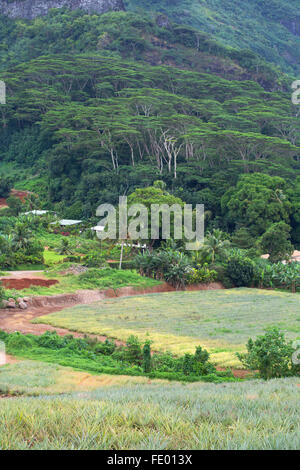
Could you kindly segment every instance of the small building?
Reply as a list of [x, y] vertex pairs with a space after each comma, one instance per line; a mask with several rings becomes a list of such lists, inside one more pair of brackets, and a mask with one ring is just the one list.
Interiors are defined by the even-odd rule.
[[80, 220], [64, 219], [62, 219], [55, 222], [50, 223], [53, 225], [54, 225], [58, 224], [63, 227], [70, 226], [78, 225], [82, 223], [84, 221]]
[[[292, 255], [290, 261], [291, 262], [299, 262], [300, 264], [300, 251], [296, 250], [295, 250]], [[260, 257], [263, 259], [269, 259], [270, 255], [269, 254], [265, 254]], [[286, 261], [283, 261], [284, 264], [286, 264]]]
[[51, 211], [45, 210], [31, 210], [33, 211], [29, 211], [21, 214], [22, 215], [34, 215], [39, 216], [44, 215], [50, 212]]

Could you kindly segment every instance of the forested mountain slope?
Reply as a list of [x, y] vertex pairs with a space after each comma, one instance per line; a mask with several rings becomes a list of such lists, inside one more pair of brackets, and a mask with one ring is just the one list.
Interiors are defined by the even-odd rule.
[[156, 12], [162, 12], [174, 21], [195, 27], [209, 33], [226, 44], [243, 49], [250, 49], [261, 55], [267, 60], [278, 64], [286, 71], [298, 72], [300, 68], [300, 21], [299, 0], [272, 0], [266, 1], [256, 0], [152, 0], [124, 0], [127, 8], [139, 11], [141, 9]]
[[159, 179], [165, 180], [168, 190], [188, 203], [205, 203], [209, 227], [220, 227], [231, 232], [246, 228], [250, 237], [261, 236], [271, 223], [285, 221], [291, 228], [294, 243], [300, 243], [300, 150], [299, 107], [291, 104], [290, 79], [252, 53], [248, 54], [220, 45], [206, 35], [191, 28], [169, 23], [163, 25], [160, 18], [154, 20], [128, 12], [117, 12], [90, 16], [81, 11], [58, 10], [32, 22], [1, 17], [1, 77], [7, 84], [7, 104], [1, 107], [0, 170], [14, 177], [15, 187], [31, 190], [39, 194], [46, 207], [61, 210], [66, 217], [79, 218], [93, 215], [98, 204], [104, 202], [116, 203], [120, 194], [129, 194], [137, 187], [144, 187]]

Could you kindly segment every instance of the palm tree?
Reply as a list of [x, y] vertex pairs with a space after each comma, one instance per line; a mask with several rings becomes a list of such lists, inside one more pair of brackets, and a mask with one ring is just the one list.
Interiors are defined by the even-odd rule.
[[210, 254], [212, 263], [214, 263], [217, 254], [222, 254], [230, 245], [230, 241], [226, 239], [225, 240], [225, 235], [221, 230], [217, 229], [216, 229], [211, 233], [209, 232], [205, 238], [203, 246], [206, 252]]
[[11, 233], [11, 238], [12, 248], [16, 250], [26, 250], [30, 244], [32, 240], [32, 232], [28, 227], [27, 225], [21, 222], [17, 222], [14, 228]]

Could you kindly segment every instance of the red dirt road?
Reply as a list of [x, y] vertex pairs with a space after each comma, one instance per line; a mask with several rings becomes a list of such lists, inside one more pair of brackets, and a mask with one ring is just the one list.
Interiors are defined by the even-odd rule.
[[[62, 294], [55, 296], [48, 296], [32, 297], [29, 302], [27, 310], [15, 309], [0, 309], [0, 329], [10, 333], [18, 331], [24, 334], [29, 334], [40, 335], [48, 331], [56, 331], [58, 335], [63, 336], [72, 334], [74, 337], [81, 338], [85, 336], [84, 334], [71, 331], [67, 329], [58, 328], [48, 325], [30, 323], [35, 318], [62, 310], [68, 307], [83, 304], [88, 304], [108, 298], [120, 297], [136, 295], [143, 295], [153, 293], [173, 292], [175, 289], [166, 284], [162, 284], [152, 288], [148, 288], [140, 290], [130, 287], [126, 287], [115, 290], [111, 289], [100, 291], [83, 290], [73, 294]], [[252, 372], [244, 370], [232, 370], [233, 374], [239, 378], [245, 378]], [[206, 286], [201, 286], [201, 290], [215, 289], [220, 289], [224, 287], [217, 283], [213, 283]], [[106, 336], [96, 335], [88, 335], [97, 339], [103, 343], [107, 338]], [[121, 341], [115, 340], [117, 346], [126, 344]], [[200, 290], [199, 286], [193, 286], [193, 288], [187, 290]], [[217, 370], [223, 370], [221, 367]]]
[[[109, 289], [101, 291], [85, 290], [78, 291], [73, 294], [63, 294], [52, 296], [39, 296], [30, 298], [28, 304], [28, 309], [24, 310], [18, 309], [0, 309], [0, 329], [9, 332], [13, 332], [17, 331], [26, 334], [40, 335], [47, 331], [55, 331], [62, 336], [72, 334], [76, 337], [84, 337], [84, 334], [77, 333], [66, 329], [52, 327], [52, 326], [40, 324], [32, 324], [31, 320], [38, 317], [62, 310], [65, 308], [77, 305], [88, 304], [108, 298], [138, 295], [143, 295], [153, 293], [159, 293], [175, 291], [176, 289], [165, 283], [151, 288], [140, 289], [136, 289], [132, 287], [126, 287], [118, 289]], [[198, 290], [217, 289], [223, 288], [222, 284], [213, 283], [206, 286], [198, 286]], [[107, 337], [94, 335], [101, 341], [105, 341]], [[116, 341], [116, 344], [125, 344], [120, 341]], [[15, 283], [18, 280], [13, 275]], [[194, 285], [191, 290], [196, 290]], [[25, 272], [23, 272], [23, 277], [25, 277]]]

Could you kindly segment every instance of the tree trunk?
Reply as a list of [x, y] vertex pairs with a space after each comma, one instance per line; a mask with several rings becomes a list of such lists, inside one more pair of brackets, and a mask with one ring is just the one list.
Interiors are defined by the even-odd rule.
[[124, 241], [122, 241], [121, 248], [120, 258], [119, 267], [120, 271], [122, 268], [123, 255], [124, 245]]

